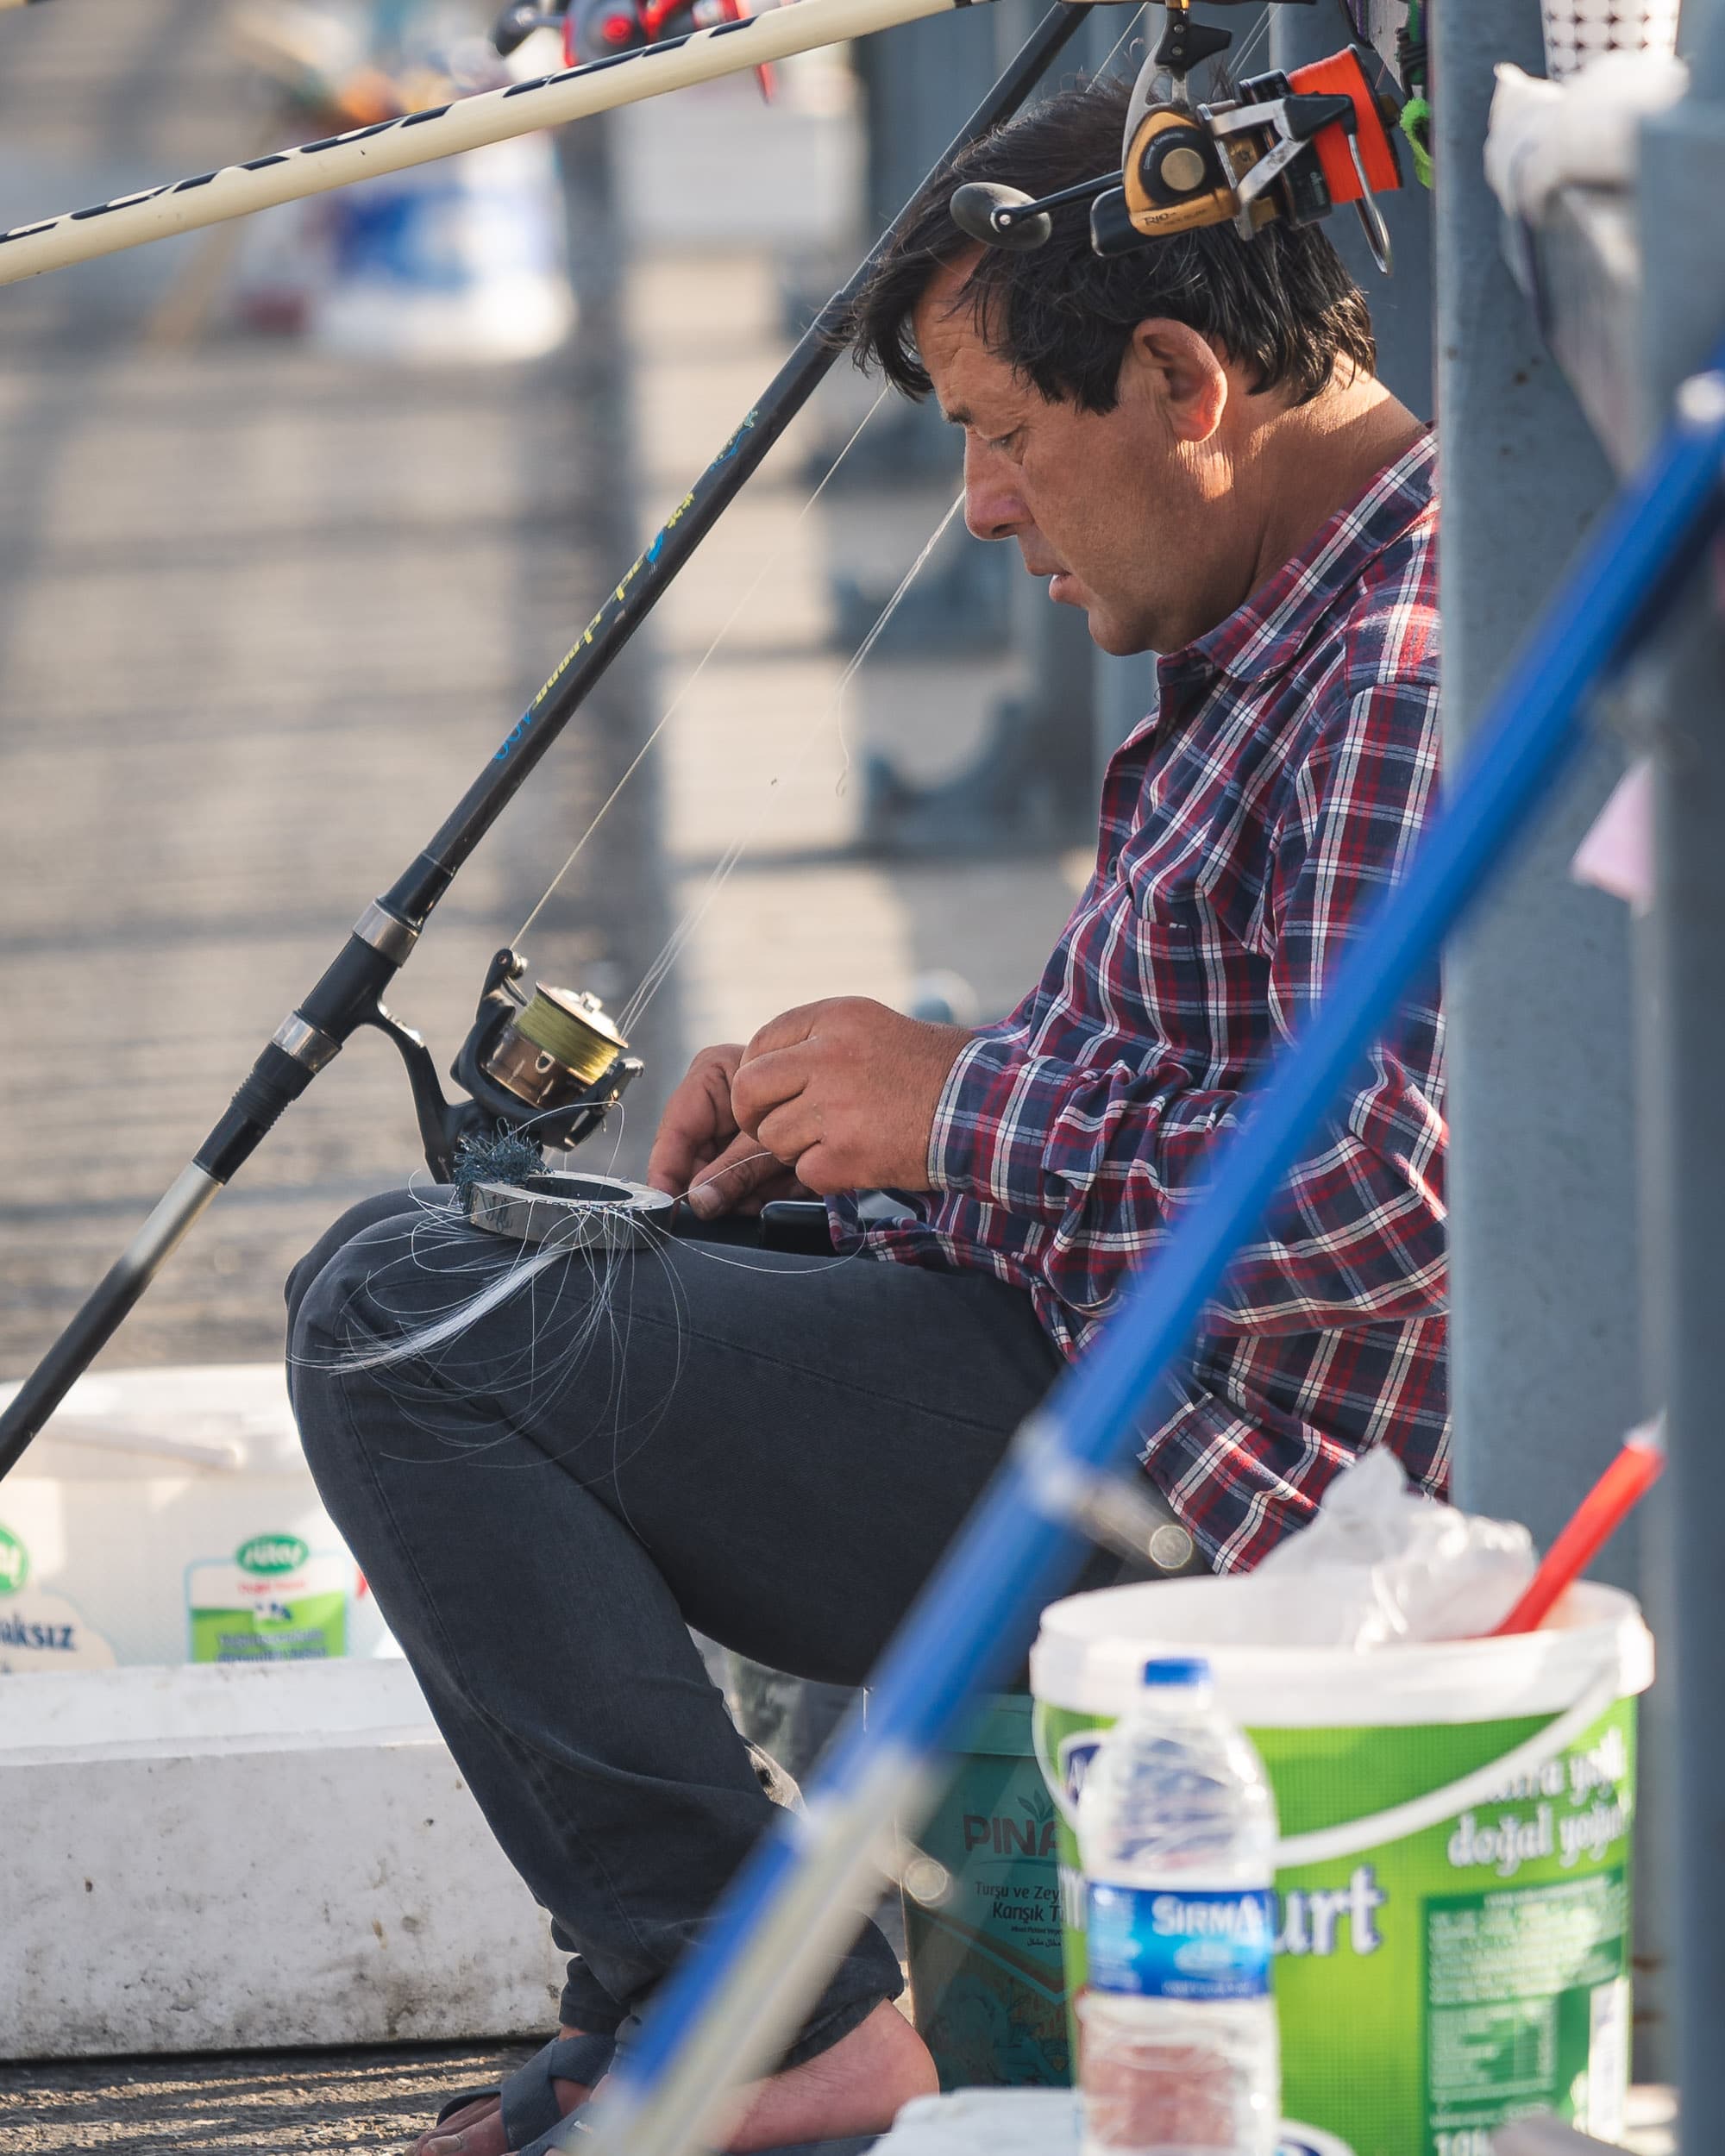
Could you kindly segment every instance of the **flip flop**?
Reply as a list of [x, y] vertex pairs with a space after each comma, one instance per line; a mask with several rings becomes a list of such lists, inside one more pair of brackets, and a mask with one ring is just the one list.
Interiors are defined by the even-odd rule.
[[530, 2141], [537, 2147], [563, 2119], [553, 2087], [554, 2079], [563, 2079], [592, 2087], [609, 2067], [616, 2046], [613, 2034], [585, 2034], [554, 2038], [499, 2084], [466, 2090], [451, 2096], [438, 2112], [433, 2126], [441, 2126], [463, 2107], [493, 2097], [499, 2098], [509, 2148], [516, 2151]]
[[[616, 2047], [616, 2034], [555, 2037], [500, 2084], [467, 2090], [450, 2096], [436, 2115], [434, 2128], [473, 2103], [499, 2096], [511, 2156], [530, 2146], [536, 2156], [565, 2115], [558, 2110], [552, 2081], [559, 2078], [593, 2087], [610, 2066]], [[785, 1808], [801, 1809], [800, 1786], [772, 1755], [750, 1740], [748, 1748], [757, 1779], [768, 1799]], [[834, 2143], [832, 2156], [850, 2156], [849, 2147]]]

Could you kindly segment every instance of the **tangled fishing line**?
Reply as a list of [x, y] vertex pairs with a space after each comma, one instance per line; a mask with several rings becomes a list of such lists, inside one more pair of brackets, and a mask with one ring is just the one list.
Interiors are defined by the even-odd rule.
[[[530, 1120], [518, 1130], [463, 1149], [449, 1197], [417, 1195], [401, 1250], [373, 1268], [366, 1293], [380, 1320], [391, 1324], [391, 1283], [434, 1270], [460, 1290], [443, 1311], [344, 1348], [335, 1365], [345, 1374], [391, 1369], [397, 1400], [409, 1410], [415, 1397], [443, 1404], [479, 1387], [480, 1371], [464, 1371], [451, 1354], [474, 1326], [519, 1294], [530, 1293], [542, 1275], [578, 1256], [591, 1271], [591, 1291], [578, 1299], [555, 1294], [543, 1313], [535, 1297], [524, 1347], [499, 1363], [497, 1342], [487, 1337], [483, 1377], [485, 1390], [524, 1386], [527, 1413], [567, 1384], [604, 1334], [612, 1338], [612, 1371], [618, 1372], [627, 1313], [618, 1313], [618, 1295], [635, 1253], [599, 1235], [589, 1244], [530, 1247], [470, 1232], [466, 1192], [477, 1181], [514, 1181], [540, 1164]], [[748, 606], [784, 560], [800, 528], [882, 403], [883, 389], [806, 501], [794, 524], [737, 601], [529, 914], [515, 941], [519, 942], [568, 874]], [[642, 1016], [768, 817], [782, 772], [770, 780], [761, 814], [727, 849], [650, 963], [618, 1019], [625, 1034]], [[962, 493], [950, 505], [887, 600], [833, 686], [825, 715], [843, 732], [844, 698], [963, 506]], [[793, 1279], [850, 1262], [841, 1257], [810, 1267], [758, 1266], [743, 1257], [643, 1223], [639, 1232], [648, 1247], [675, 1242], [694, 1259]], [[586, 1403], [590, 1422], [623, 1425], [623, 1403], [608, 1394]], [[799, 769], [825, 729], [811, 725], [787, 769]], [[684, 1314], [674, 1268], [664, 1267], [678, 1316]], [[623, 1139], [622, 1107], [614, 1125], [612, 1165]], [[679, 1323], [675, 1366], [681, 1369], [682, 1326]]]
[[[378, 1319], [389, 1326], [392, 1275], [415, 1279], [414, 1294], [400, 1298], [399, 1329], [351, 1344], [337, 1359], [345, 1372], [389, 1370], [404, 1407], [416, 1395], [447, 1405], [450, 1397], [524, 1386], [530, 1416], [587, 1363], [602, 1335], [612, 1338], [611, 1386], [619, 1384], [629, 1313], [618, 1305], [637, 1252], [601, 1234], [588, 1242], [528, 1245], [470, 1232], [465, 1187], [480, 1180], [514, 1181], [539, 1165], [530, 1121], [518, 1134], [505, 1132], [463, 1152], [450, 1198], [417, 1195], [400, 1252], [373, 1269], [366, 1292]], [[530, 910], [511, 943], [521, 944], [766, 583], [784, 566], [809, 516], [887, 399], [883, 386], [662, 712]], [[617, 1015], [619, 1032], [631, 1034], [769, 818], [781, 778], [800, 768], [827, 726], [807, 727], [788, 767], [768, 780], [755, 819], [724, 850]], [[836, 728], [842, 753], [840, 789], [850, 766], [843, 719], [846, 694], [964, 505], [961, 490], [922, 545], [835, 681], [823, 718]], [[460, 1344], [475, 1325], [523, 1294], [530, 1299], [524, 1344], [511, 1353], [488, 1332], [483, 1369], [462, 1369]], [[850, 1261], [842, 1257], [811, 1266], [761, 1266], [693, 1238], [674, 1238], [663, 1227], [641, 1223], [640, 1247], [675, 1242], [693, 1258], [795, 1279]], [[590, 1269], [591, 1293], [574, 1297], [555, 1291], [542, 1314], [534, 1288], [543, 1275], [578, 1257]], [[423, 1273], [436, 1270], [457, 1290], [447, 1307], [428, 1319], [423, 1315]], [[583, 1403], [589, 1428], [611, 1420], [620, 1437], [626, 1404], [610, 1394]], [[682, 1362], [684, 1305], [675, 1266], [665, 1266], [678, 1325], [674, 1378]], [[1105, 74], [1142, 25], [1142, 9], [1135, 9], [1096, 73]], [[619, 1107], [611, 1156], [614, 1165], [624, 1125]], [[1246, 50], [1269, 19], [1265, 7]]]

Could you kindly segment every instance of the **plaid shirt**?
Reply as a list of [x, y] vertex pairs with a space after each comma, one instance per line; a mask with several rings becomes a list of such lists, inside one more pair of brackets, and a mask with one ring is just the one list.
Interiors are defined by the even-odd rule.
[[[1006, 1019], [980, 1030], [959, 1056], [938, 1105], [929, 1147], [930, 1189], [885, 1221], [853, 1199], [833, 1201], [839, 1245], [939, 1269], [985, 1269], [1030, 1291], [1043, 1324], [1073, 1357], [1201, 1190], [1212, 1150], [1235, 1128], [1269, 1058], [1298, 1034], [1326, 980], [1386, 888], [1402, 874], [1436, 805], [1439, 776], [1434, 446], [1429, 436], [1376, 476], [1364, 493], [1214, 630], [1158, 662], [1159, 707], [1113, 756], [1106, 778], [1096, 867], [1038, 983]], [[1388, 1443], [1413, 1479], [1440, 1495], [1447, 1476], [1442, 1019], [1435, 967], [1411, 987], [1393, 1040], [1379, 1046], [1211, 1305], [1166, 1415], [1142, 1433], [1144, 1464], [1220, 1570], [1245, 1569], [1313, 1515], [1333, 1476], [1373, 1444]]]

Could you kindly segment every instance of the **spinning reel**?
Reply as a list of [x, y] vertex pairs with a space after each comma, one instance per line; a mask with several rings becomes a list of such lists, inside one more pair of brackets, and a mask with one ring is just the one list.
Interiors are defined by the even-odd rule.
[[487, 969], [474, 1025], [450, 1068], [450, 1075], [469, 1098], [452, 1103], [445, 1097], [432, 1056], [421, 1037], [379, 1006], [372, 1021], [392, 1040], [405, 1059], [427, 1165], [438, 1181], [450, 1181], [463, 1145], [492, 1145], [501, 1132], [511, 1133], [537, 1150], [573, 1148], [596, 1130], [643, 1066], [595, 996], [536, 984], [530, 1000], [518, 991], [526, 961], [507, 947], [495, 954]]
[[1234, 97], [1189, 106], [1184, 94], [1188, 71], [1226, 47], [1230, 34], [1190, 22], [1186, 8], [1170, 5], [1169, 27], [1135, 85], [1124, 133], [1121, 169], [1037, 199], [1007, 185], [975, 181], [956, 190], [949, 208], [960, 230], [984, 245], [1024, 251], [1041, 247], [1051, 235], [1054, 209], [1088, 200], [1092, 248], [1101, 257], [1121, 254], [1181, 232], [1229, 222], [1246, 240], [1276, 218], [1294, 226], [1315, 222], [1339, 203], [1353, 202], [1375, 262], [1385, 275], [1391, 271], [1390, 239], [1375, 197], [1402, 185], [1391, 123], [1369, 85], [1358, 53], [1352, 47], [1286, 74], [1276, 71], [1241, 80]]

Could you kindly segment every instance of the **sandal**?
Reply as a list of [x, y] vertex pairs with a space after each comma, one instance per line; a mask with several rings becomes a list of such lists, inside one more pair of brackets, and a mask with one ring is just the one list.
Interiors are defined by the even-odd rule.
[[465, 2090], [450, 2097], [438, 2112], [433, 2128], [442, 2125], [461, 2109], [492, 2097], [499, 2097], [505, 2129], [511, 2150], [547, 2143], [551, 2131], [564, 2122], [552, 2084], [558, 2078], [593, 2087], [608, 2069], [616, 2046], [613, 2034], [584, 2034], [554, 2038], [498, 2084]]

